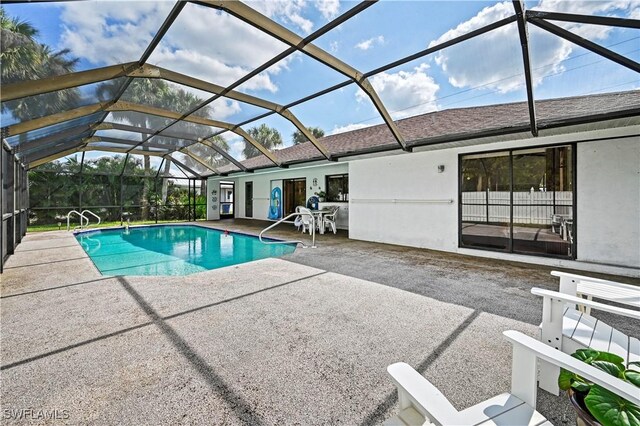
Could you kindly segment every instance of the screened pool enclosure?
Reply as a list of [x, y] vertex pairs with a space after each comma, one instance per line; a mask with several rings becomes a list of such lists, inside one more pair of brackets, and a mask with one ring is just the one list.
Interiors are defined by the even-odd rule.
[[[30, 224], [60, 224], [69, 210], [92, 209], [109, 221], [144, 220], [193, 220], [206, 217], [204, 179], [316, 161], [340, 161], [351, 156], [453, 143], [468, 139], [527, 133], [536, 137], [542, 130], [638, 116], [640, 107], [626, 103], [603, 112], [567, 111], [556, 117], [536, 107], [540, 100], [637, 90], [639, 65], [637, 4], [516, 1], [508, 3], [468, 2], [322, 2], [314, 5], [285, 2], [195, 1], [163, 2], [2, 2], [2, 259], [11, 254]], [[428, 125], [419, 129], [398, 125], [400, 119], [438, 111], [513, 103], [523, 102], [522, 115], [506, 117], [497, 113], [483, 120], [482, 128], [467, 128], [462, 121], [451, 120], [434, 132]], [[371, 142], [336, 134], [379, 124], [385, 127]], [[46, 47], [37, 36], [38, 25], [41, 35], [57, 34], [56, 43]], [[25, 33], [22, 21], [32, 19], [36, 32]], [[500, 224], [513, 223], [513, 215]], [[475, 180], [474, 187], [487, 189]]]

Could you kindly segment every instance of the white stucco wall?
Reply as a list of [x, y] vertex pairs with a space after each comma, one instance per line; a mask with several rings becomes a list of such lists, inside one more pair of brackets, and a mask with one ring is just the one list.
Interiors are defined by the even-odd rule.
[[577, 253], [579, 260], [629, 266], [640, 267], [640, 139], [619, 139], [584, 143], [578, 144], [577, 155], [577, 186], [578, 190], [577, 203]]
[[[457, 156], [454, 150], [445, 150], [426, 153], [414, 153], [352, 162], [350, 166], [350, 238], [450, 251], [455, 251], [457, 244]], [[438, 173], [437, 169], [438, 165], [445, 165], [444, 173]]]
[[[267, 220], [270, 201], [271, 181], [298, 178], [306, 178], [306, 198], [311, 197], [314, 193], [325, 189], [325, 176], [348, 173], [349, 169], [349, 163], [331, 163], [329, 164], [294, 167], [287, 169], [280, 169], [260, 171], [246, 175], [210, 178], [207, 185], [210, 193], [212, 188], [219, 187], [219, 180], [235, 182], [235, 218], [245, 218], [245, 182], [253, 181], [253, 219]], [[215, 220], [219, 218], [212, 208], [211, 194], [208, 194], [208, 220]], [[348, 215], [349, 203], [333, 203], [328, 204], [341, 206], [341, 212], [343, 216]], [[312, 184], [315, 177], [317, 181], [317, 186]]]
[[[494, 254], [484, 251], [458, 248], [458, 154], [561, 143], [616, 135], [610, 130], [496, 143], [470, 147], [444, 149], [350, 162], [350, 238], [485, 256], [527, 261], [569, 267], [576, 266], [576, 262], [557, 260], [545, 261], [533, 256]], [[614, 265], [635, 268], [640, 267], [640, 144], [636, 138], [614, 139], [595, 142], [580, 142], [577, 151], [577, 261]], [[445, 172], [437, 173], [438, 165], [445, 165]], [[621, 133], [638, 132], [637, 125], [633, 131], [628, 129]]]

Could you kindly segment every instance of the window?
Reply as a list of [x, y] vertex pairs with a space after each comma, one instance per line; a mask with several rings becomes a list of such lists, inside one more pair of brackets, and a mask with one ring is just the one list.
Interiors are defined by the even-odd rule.
[[348, 174], [344, 174], [340, 175], [334, 175], [326, 176], [326, 201], [333, 202], [344, 201], [348, 201], [349, 186], [348, 183]]
[[574, 199], [575, 182], [573, 168], [575, 151], [573, 146], [560, 146], [549, 148], [537, 148], [468, 155], [460, 156], [460, 246], [465, 247], [480, 248], [518, 253], [547, 255], [558, 257], [575, 258]]

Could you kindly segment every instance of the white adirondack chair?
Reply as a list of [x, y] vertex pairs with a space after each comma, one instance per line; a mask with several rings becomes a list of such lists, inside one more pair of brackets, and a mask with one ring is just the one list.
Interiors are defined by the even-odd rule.
[[[572, 353], [579, 349], [589, 347], [597, 350], [615, 353], [624, 358], [625, 362], [640, 361], [640, 342], [636, 337], [627, 335], [590, 315], [592, 309], [608, 312], [630, 318], [640, 320], [640, 287], [604, 280], [560, 272], [554, 270], [551, 274], [560, 278], [559, 292], [535, 288], [530, 291], [534, 294], [543, 297], [543, 315], [541, 327], [541, 341], [568, 354]], [[540, 371], [540, 387], [554, 394], [558, 394], [557, 378], [559, 371], [558, 367], [547, 366]], [[601, 302], [593, 301], [593, 297], [599, 299], [629, 306], [629, 309]]]
[[510, 393], [505, 393], [458, 412], [436, 387], [407, 364], [403, 363], [392, 364], [387, 369], [398, 389], [400, 411], [398, 415], [383, 423], [388, 426], [403, 425], [511, 425], [548, 426], [552, 424], [535, 410], [537, 394], [537, 360], [543, 360], [555, 366], [570, 370], [636, 404], [640, 404], [640, 396], [636, 387], [550, 347], [535, 339], [516, 331], [510, 330], [503, 333], [505, 337], [513, 346], [511, 389]]

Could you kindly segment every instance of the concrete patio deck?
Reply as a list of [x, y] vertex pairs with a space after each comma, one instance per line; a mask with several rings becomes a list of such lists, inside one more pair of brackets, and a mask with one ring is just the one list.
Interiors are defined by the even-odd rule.
[[[56, 410], [63, 418], [49, 423], [88, 424], [376, 424], [391, 416], [397, 407], [396, 393], [386, 374], [386, 365], [403, 360], [418, 369], [443, 391], [456, 407], [463, 408], [509, 388], [511, 348], [501, 337], [502, 330], [515, 329], [535, 336], [541, 313], [541, 302], [529, 293], [531, 286], [557, 287], [547, 268], [350, 240], [343, 235], [319, 235], [318, 249], [301, 249], [280, 259], [268, 259], [183, 277], [102, 277], [73, 237], [65, 232], [28, 234], [6, 265], [1, 287], [1, 396], [3, 410]], [[539, 409], [556, 425], [572, 419], [573, 414], [565, 400], [540, 392]], [[223, 229], [257, 233], [265, 223], [237, 220], [207, 224]], [[609, 323], [631, 333], [639, 325], [607, 317]], [[286, 238], [295, 235], [290, 229], [281, 229], [271, 235]]]

